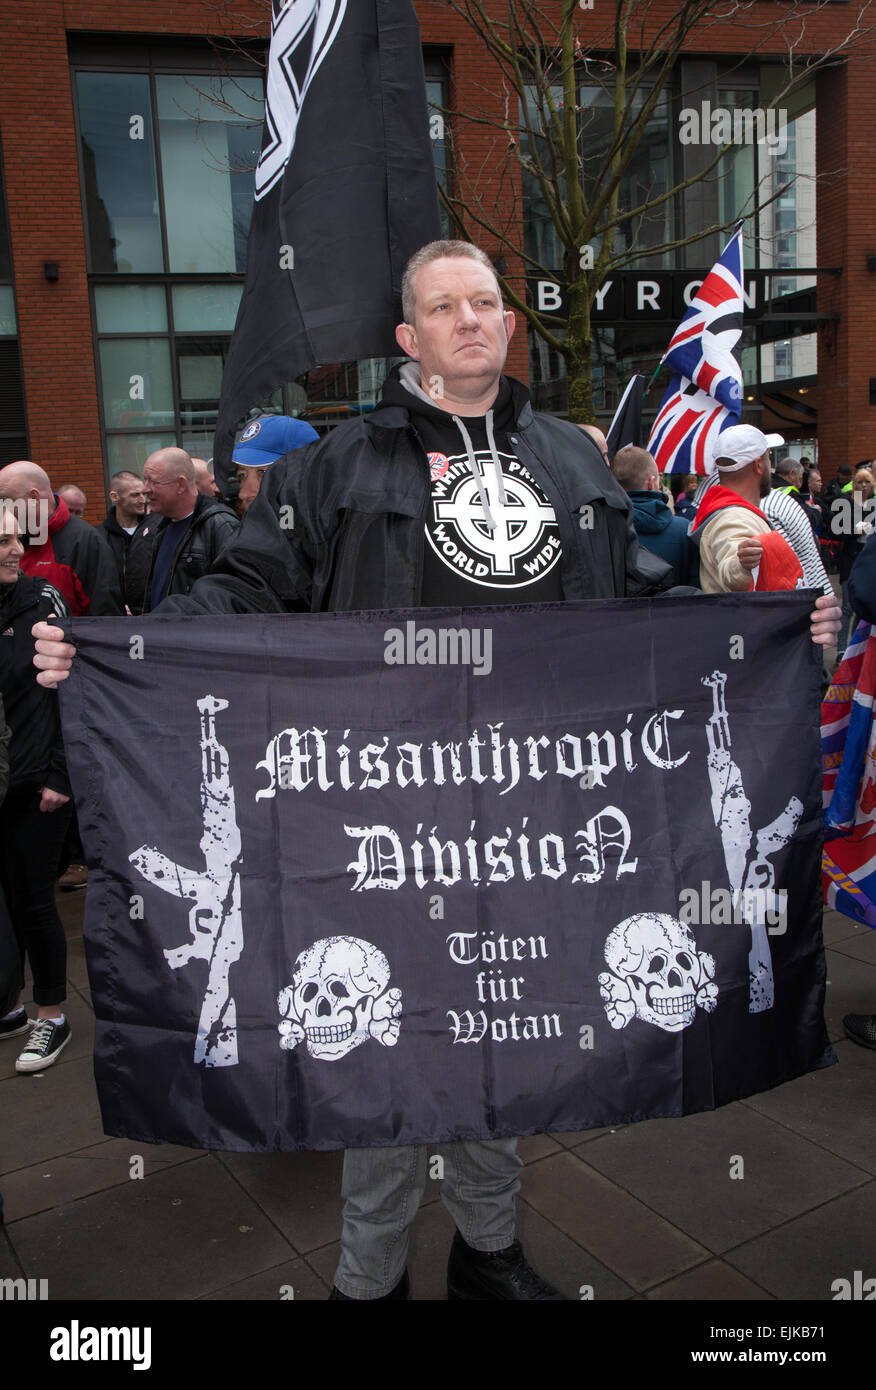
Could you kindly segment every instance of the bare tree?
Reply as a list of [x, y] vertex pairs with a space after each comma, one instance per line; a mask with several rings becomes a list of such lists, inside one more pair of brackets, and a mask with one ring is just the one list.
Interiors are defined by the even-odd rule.
[[[747, 54], [735, 66], [765, 57], [780, 65], [781, 76], [766, 109], [775, 110], [819, 69], [842, 61], [874, 31], [872, 0], [859, 0], [845, 16], [849, 34], [827, 45], [819, 34], [821, 12], [837, 10], [825, 0], [768, 7], [753, 0], [683, 0], [673, 7], [647, 0], [547, 0], [443, 0], [467, 24], [493, 61], [480, 82], [483, 105], [478, 111], [466, 97], [466, 109], [445, 111], [457, 138], [466, 123], [494, 132], [476, 164], [463, 156], [464, 141], [454, 139], [454, 190], [441, 196], [460, 234], [472, 240], [487, 238], [527, 273], [554, 279], [560, 271], [565, 285], [565, 316], [546, 315], [528, 302], [517, 275], [500, 276], [506, 298], [566, 363], [570, 419], [583, 422], [595, 419], [591, 384], [592, 312], [597, 292], [610, 275], [642, 257], [671, 252], [727, 229], [741, 216], [756, 216], [754, 189], [746, 207], [733, 209], [726, 222], [717, 221], [678, 239], [656, 228], [662, 216], [686, 190], [718, 175], [740, 148], [733, 138], [715, 146], [693, 172], [664, 189], [631, 188], [629, 176], [646, 132], [673, 94], [673, 76], [682, 58], [708, 51], [709, 30], [730, 24], [743, 35]], [[539, 200], [560, 247], [562, 265], [544, 265], [524, 226], [524, 192]], [[584, 90], [597, 99], [582, 104]], [[760, 210], [778, 193], [760, 199]]]

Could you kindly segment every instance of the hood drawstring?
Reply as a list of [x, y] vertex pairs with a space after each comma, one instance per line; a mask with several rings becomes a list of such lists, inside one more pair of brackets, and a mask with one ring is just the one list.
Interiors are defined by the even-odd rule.
[[493, 432], [493, 413], [492, 409], [487, 412], [485, 419], [488, 444], [495, 467], [499, 502], [503, 506], [507, 506], [507, 497], [504, 486], [504, 478], [500, 460], [498, 455]]
[[[462, 436], [472, 474], [476, 481], [487, 527], [491, 532], [496, 529], [497, 523], [490, 507], [483, 474], [477, 462], [469, 433], [460, 418], [454, 414], [452, 418]], [[488, 442], [496, 473], [498, 500], [501, 506], [507, 505], [507, 500], [501, 463], [497, 451], [493, 431], [493, 413], [491, 409], [486, 415], [485, 419]]]

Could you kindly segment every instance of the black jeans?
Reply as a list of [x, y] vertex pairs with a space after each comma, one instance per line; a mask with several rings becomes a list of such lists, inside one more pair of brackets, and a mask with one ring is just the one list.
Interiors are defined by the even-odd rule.
[[72, 799], [53, 812], [40, 812], [40, 793], [36, 788], [25, 791], [10, 791], [0, 809], [0, 878], [18, 944], [23, 985], [25, 954], [29, 960], [34, 982], [34, 1001], [39, 1007], [60, 1004], [66, 997], [66, 937], [55, 903], [55, 885], [59, 863], [73, 808]]

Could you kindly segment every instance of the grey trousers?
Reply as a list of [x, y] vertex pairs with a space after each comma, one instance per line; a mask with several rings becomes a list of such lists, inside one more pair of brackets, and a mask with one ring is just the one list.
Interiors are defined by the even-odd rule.
[[441, 1145], [346, 1150], [341, 1191], [345, 1200], [340, 1258], [334, 1284], [349, 1297], [364, 1300], [380, 1298], [390, 1292], [401, 1279], [406, 1263], [409, 1226], [416, 1213], [427, 1181], [427, 1165], [439, 1154], [445, 1167], [440, 1195], [466, 1243], [480, 1251], [504, 1250], [515, 1239], [515, 1201], [522, 1162], [516, 1155], [516, 1138], [491, 1141], [470, 1141]]

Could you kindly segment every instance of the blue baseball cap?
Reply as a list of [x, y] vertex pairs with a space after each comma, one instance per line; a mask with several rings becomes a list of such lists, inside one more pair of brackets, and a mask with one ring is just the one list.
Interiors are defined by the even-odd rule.
[[251, 467], [266, 467], [287, 453], [318, 439], [318, 434], [310, 425], [299, 419], [281, 415], [268, 415], [252, 421], [245, 426], [235, 444], [232, 454], [232, 462]]

